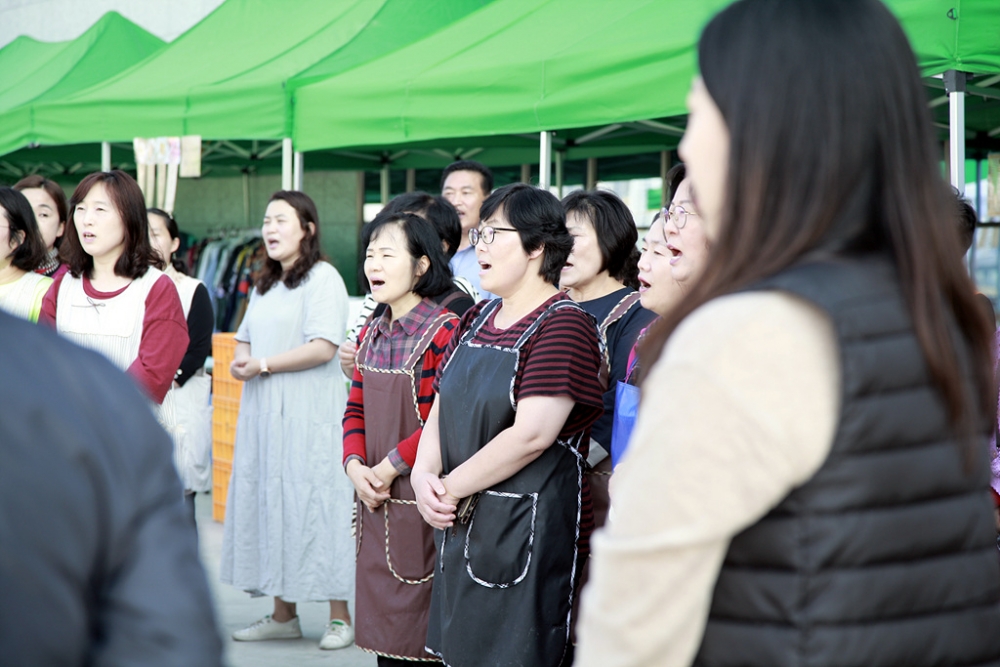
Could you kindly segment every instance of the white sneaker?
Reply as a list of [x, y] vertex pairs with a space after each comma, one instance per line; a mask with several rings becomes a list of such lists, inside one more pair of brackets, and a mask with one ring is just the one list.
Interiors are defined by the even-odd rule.
[[232, 638], [237, 641], [259, 641], [277, 639], [297, 639], [302, 637], [299, 619], [297, 616], [286, 622], [278, 622], [273, 620], [271, 616], [267, 616], [245, 628], [236, 631], [232, 634]]
[[351, 645], [354, 640], [354, 631], [352, 626], [341, 620], [331, 620], [320, 641], [319, 648], [325, 650], [330, 650], [344, 648]]

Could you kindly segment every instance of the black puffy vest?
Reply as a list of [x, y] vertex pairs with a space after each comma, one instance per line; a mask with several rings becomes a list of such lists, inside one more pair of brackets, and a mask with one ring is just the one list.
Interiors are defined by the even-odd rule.
[[949, 429], [944, 404], [932, 384], [892, 267], [887, 261], [838, 259], [799, 265], [751, 288], [782, 290], [810, 301], [832, 317], [840, 350], [842, 387], [840, 415], [831, 452], [814, 477], [793, 491], [764, 518], [733, 538], [716, 584], [705, 634], [695, 664], [704, 667], [823, 667], [916, 667], [1000, 664], [1000, 554], [997, 549], [985, 452], [973, 474], [965, 471], [962, 454]]

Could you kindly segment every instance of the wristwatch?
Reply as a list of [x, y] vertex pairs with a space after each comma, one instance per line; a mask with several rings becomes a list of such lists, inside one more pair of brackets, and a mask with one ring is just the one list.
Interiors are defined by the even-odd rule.
[[260, 369], [259, 376], [263, 378], [267, 378], [272, 374], [268, 367], [266, 358], [260, 358]]

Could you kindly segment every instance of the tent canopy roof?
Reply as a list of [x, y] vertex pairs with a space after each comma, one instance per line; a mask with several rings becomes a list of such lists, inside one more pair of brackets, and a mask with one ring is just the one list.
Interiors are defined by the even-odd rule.
[[[474, 158], [495, 166], [536, 162], [539, 130], [557, 130], [553, 147], [568, 160], [655, 152], [674, 148], [685, 126], [683, 99], [695, 70], [695, 47], [702, 24], [731, 0], [621, 0], [611, 6], [601, 0], [462, 0], [414, 5], [410, 0], [302, 0], [293, 7], [275, 0], [227, 0], [198, 25], [142, 62], [86, 90], [51, 88], [32, 104], [3, 113], [4, 84], [0, 82], [0, 154], [32, 142], [48, 146], [102, 141], [129, 142], [133, 136], [200, 134], [206, 139], [206, 167], [214, 173], [272, 169], [280, 155], [251, 143], [293, 135], [296, 149], [309, 151], [308, 168], [377, 169], [386, 163], [395, 168], [437, 168], [458, 156]], [[964, 0], [959, 8], [936, 0], [888, 0], [909, 34], [925, 77], [953, 68], [982, 75], [971, 81], [989, 94], [984, 97], [972, 90], [967, 103], [971, 145], [997, 146], [1000, 123], [1000, 81], [987, 75], [1000, 72], [1000, 1]], [[0, 65], [34, 54], [28, 61], [52, 60], [70, 44], [47, 45], [22, 37], [0, 51]], [[941, 91], [932, 90], [938, 122], [947, 124], [947, 104], [940, 104]], [[35, 161], [46, 151], [22, 150], [4, 159]], [[212, 146], [222, 138], [238, 150]], [[33, 131], [19, 129], [19, 112]], [[62, 167], [79, 161], [61, 158]]]
[[[323, 75], [359, 63], [423, 37], [429, 31], [486, 4], [491, 0], [451, 0], [414, 11], [414, 4], [405, 0], [300, 0], [293, 4], [264, 0], [229, 0], [156, 55], [91, 89], [33, 107], [33, 141], [46, 144], [77, 143], [91, 141], [130, 141], [132, 137], [195, 134], [218, 139], [262, 139], [289, 136], [291, 118], [284, 81], [303, 70]], [[11, 149], [0, 130], [0, 152]]]
[[162, 48], [164, 42], [116, 12], [108, 12], [92, 26], [76, 39], [64, 42], [44, 43], [23, 36], [0, 50], [0, 66], [4, 72], [24, 72], [22, 76], [5, 77], [5, 83], [0, 85], [0, 110], [8, 110], [33, 101], [60, 99], [105, 80], [132, 64]]
[[[611, 7], [599, 0], [502, 0], [480, 10], [411, 45], [349, 71], [318, 81], [291, 80], [294, 142], [299, 150], [369, 145], [389, 145], [455, 136], [457, 127], [467, 136], [526, 133], [608, 124], [684, 114], [684, 97], [696, 68], [696, 44], [702, 25], [730, 0], [620, 0]], [[889, 4], [906, 28], [925, 77], [953, 68], [974, 73], [1000, 73], [1000, 4], [994, 0], [966, 0], [959, 10], [945, 3], [923, 0], [891, 0]], [[336, 103], [347, 98], [349, 105]]]

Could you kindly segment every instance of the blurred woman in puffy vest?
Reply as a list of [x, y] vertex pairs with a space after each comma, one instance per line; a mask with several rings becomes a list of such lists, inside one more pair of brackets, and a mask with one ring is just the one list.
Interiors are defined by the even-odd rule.
[[910, 45], [896, 19], [878, 0], [741, 0], [724, 9], [703, 29], [698, 52], [701, 73], [690, 88], [688, 128], [679, 149], [711, 247], [705, 272], [676, 308], [648, 333], [643, 349], [642, 405], [628, 454], [616, 471], [615, 520], [595, 538], [590, 587], [584, 590], [578, 665], [890, 666], [975, 665], [1000, 661], [1000, 572], [995, 543], [986, 450], [995, 403], [991, 375], [992, 332], [961, 262], [951, 196], [941, 176], [925, 93]]

